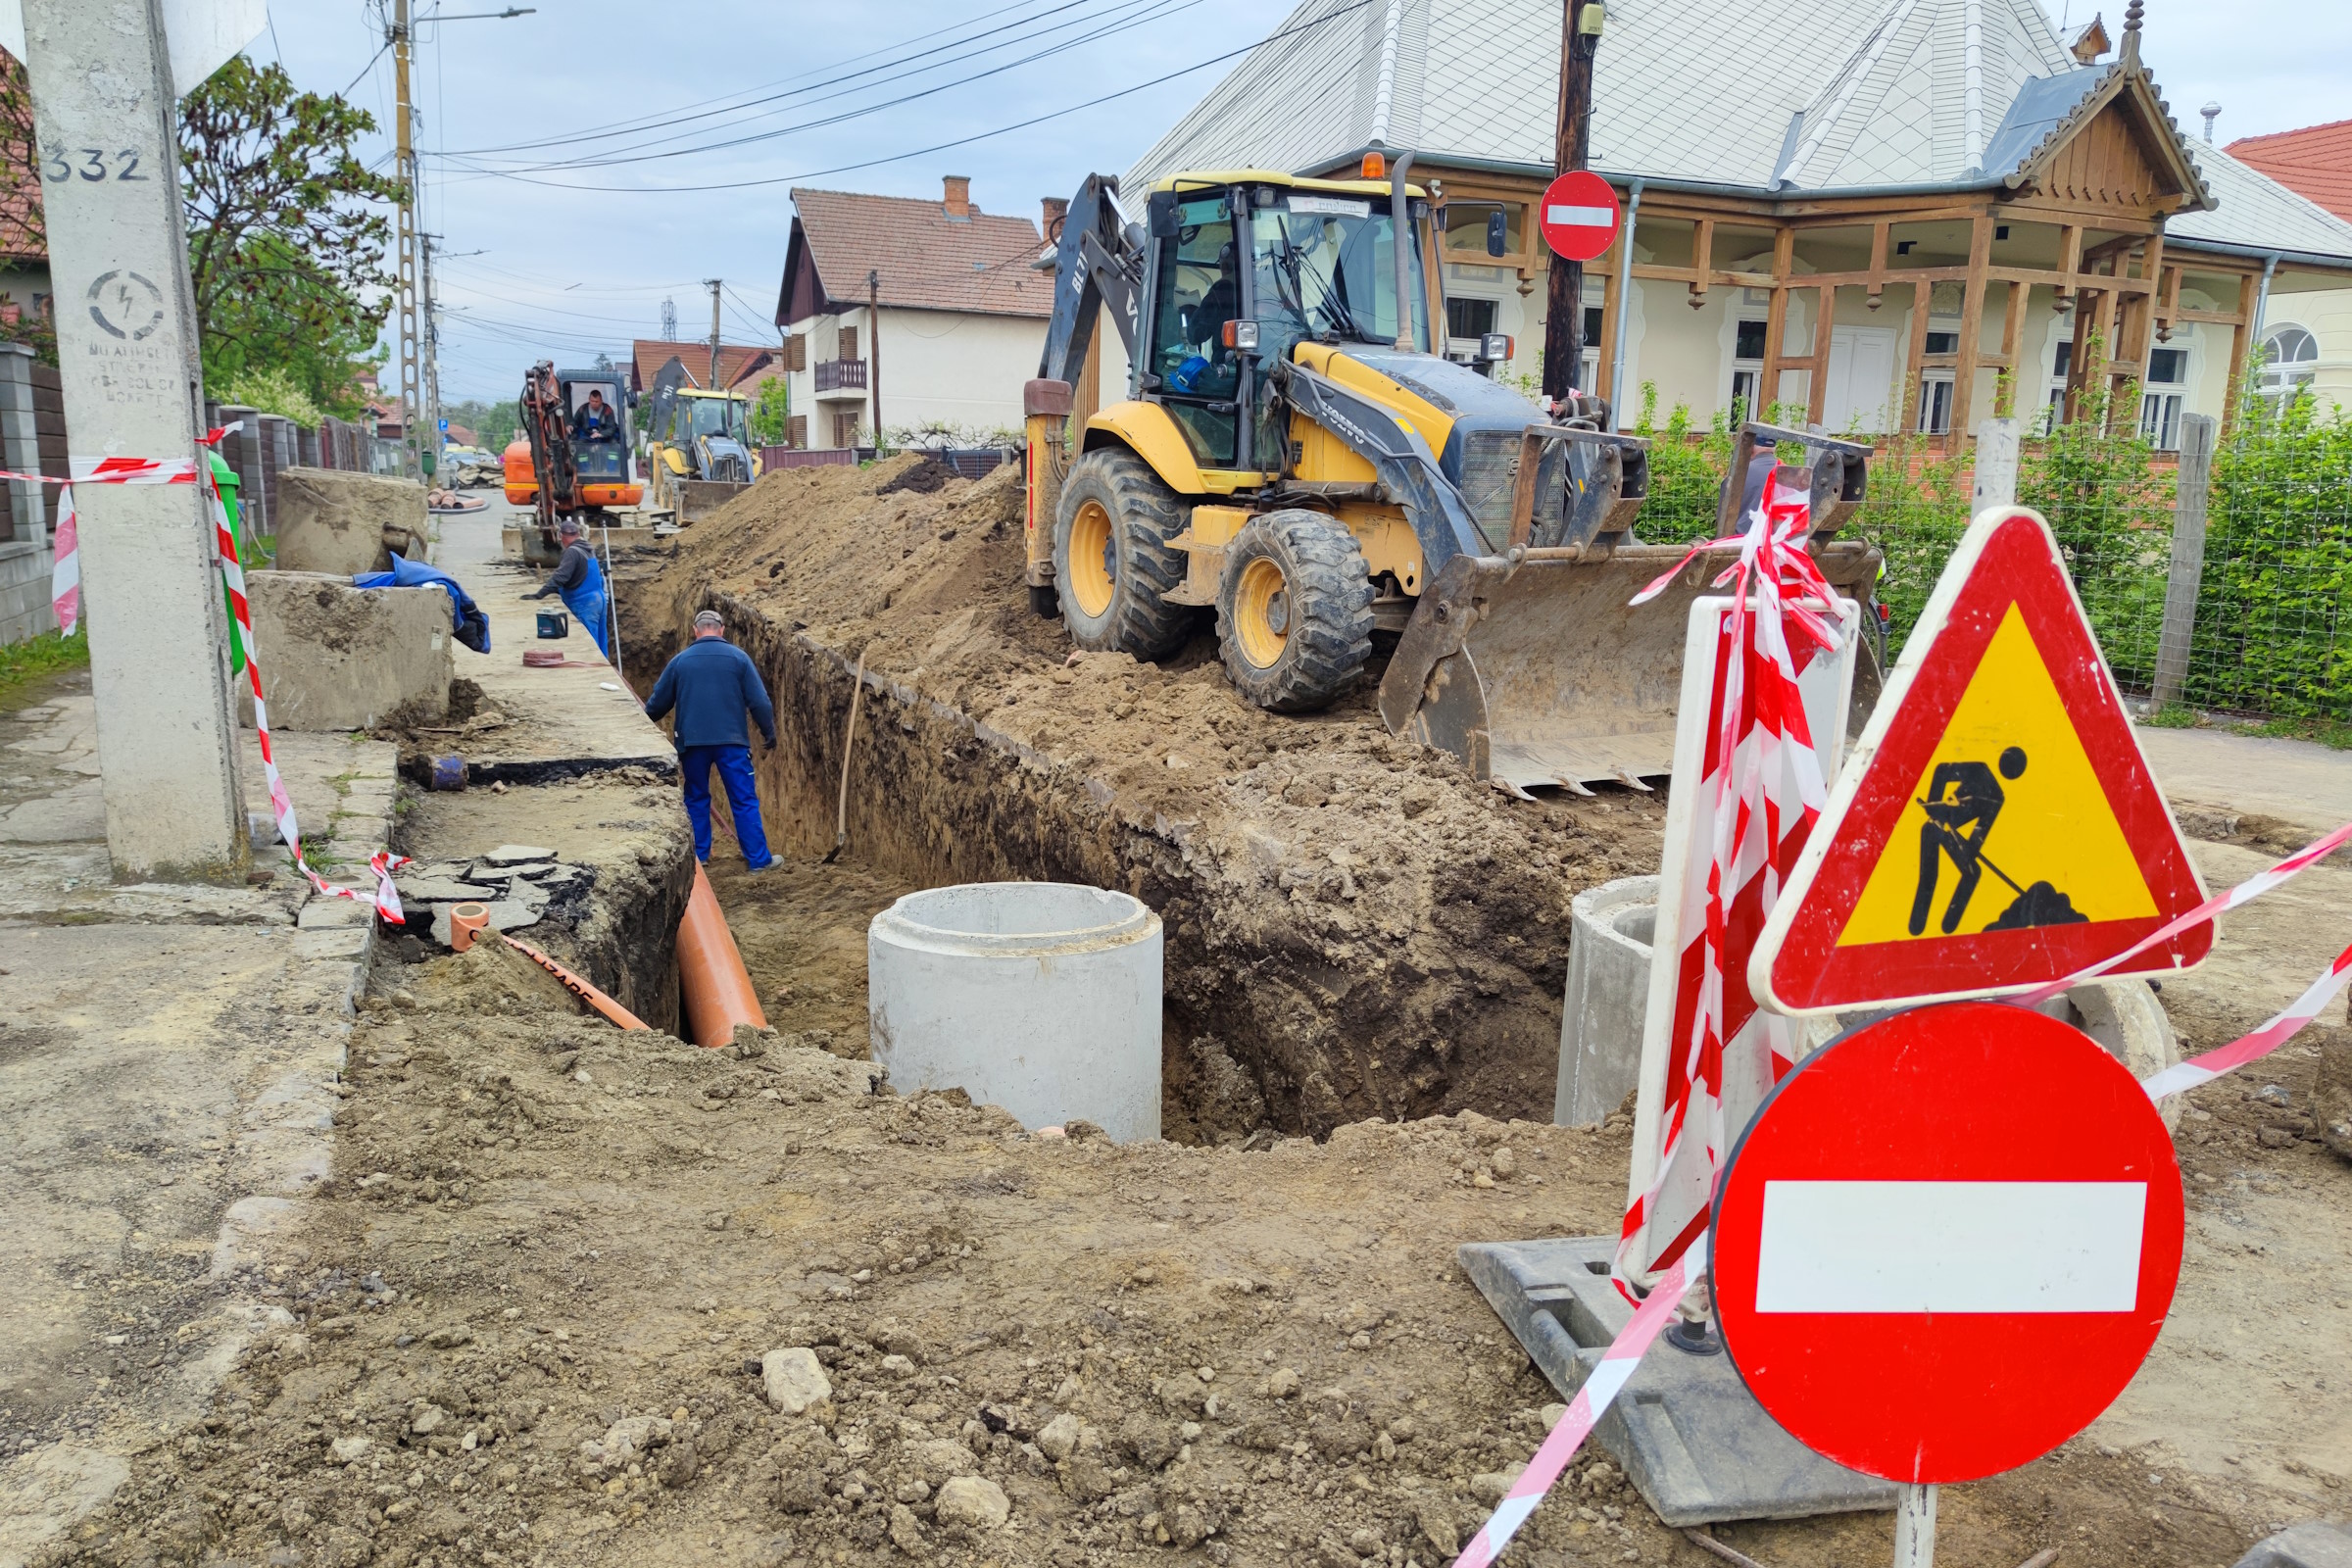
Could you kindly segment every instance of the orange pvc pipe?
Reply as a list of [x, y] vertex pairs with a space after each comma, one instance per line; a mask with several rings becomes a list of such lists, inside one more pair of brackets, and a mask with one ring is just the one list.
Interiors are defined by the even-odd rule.
[[589, 1005], [624, 1031], [647, 1031], [651, 1027], [606, 993], [532, 946], [502, 932], [498, 934], [502, 940], [543, 967]]
[[457, 904], [452, 909], [451, 946], [454, 953], [465, 954], [488, 926], [488, 910], [485, 905], [475, 902]]
[[731, 1044], [735, 1027], [746, 1024], [764, 1030], [767, 1023], [736, 944], [702, 866], [698, 863], [689, 903], [678, 931], [677, 947], [682, 992], [689, 1032], [697, 1045], [713, 1050]]

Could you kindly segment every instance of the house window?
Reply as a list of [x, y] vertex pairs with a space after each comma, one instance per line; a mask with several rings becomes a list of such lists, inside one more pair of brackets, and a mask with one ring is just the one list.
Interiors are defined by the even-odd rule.
[[2258, 385], [2261, 395], [2279, 403], [2300, 388], [2310, 385], [2315, 377], [2320, 349], [2314, 334], [2298, 325], [2281, 325], [2267, 334], [2264, 341], [2264, 360]]
[[838, 329], [837, 350], [837, 358], [846, 361], [855, 361], [858, 359], [858, 329], [855, 326], [844, 326]]
[[2063, 421], [2065, 402], [2072, 362], [2073, 343], [2070, 338], [2056, 343], [2040, 432], [2046, 435]]
[[1767, 335], [1767, 322], [1760, 319], [1740, 319], [1735, 327], [1735, 360], [1729, 395], [1736, 411], [1733, 417], [1759, 418], [1767, 416], [1758, 404]]
[[1918, 431], [1929, 434], [1945, 434], [1951, 430], [1955, 378], [1950, 370], [1930, 370], [1923, 374], [1920, 391]]
[[837, 448], [851, 448], [858, 445], [863, 426], [862, 412], [855, 407], [837, 409], [833, 411], [833, 446]]
[[1465, 297], [1448, 297], [1446, 302], [1448, 337], [1454, 339], [1476, 339], [1496, 330], [1498, 301]]
[[785, 368], [790, 371], [801, 372], [807, 370], [808, 338], [806, 334], [796, 334], [788, 338], [785, 349]]
[[790, 447], [796, 450], [806, 450], [808, 446], [808, 416], [804, 415], [790, 416], [788, 422], [787, 442]]
[[1959, 333], [1955, 330], [1931, 330], [1926, 335], [1924, 352], [1929, 356], [1955, 355], [1959, 352]]
[[2160, 451], [2178, 451], [2184, 385], [2187, 377], [2187, 352], [2183, 349], [2151, 349], [2143, 387], [2141, 435]]

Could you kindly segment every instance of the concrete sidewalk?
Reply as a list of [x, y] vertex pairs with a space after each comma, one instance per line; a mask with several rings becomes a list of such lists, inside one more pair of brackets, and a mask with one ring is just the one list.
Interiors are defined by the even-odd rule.
[[[526, 603], [521, 596], [538, 588], [546, 574], [502, 560], [501, 527], [515, 512], [495, 506], [483, 514], [442, 517], [435, 563], [465, 585], [492, 624], [492, 653], [485, 657], [459, 650], [457, 674], [475, 683], [507, 721], [494, 728], [453, 738], [452, 753], [465, 756], [472, 784], [536, 782], [629, 767], [649, 767], [664, 778], [676, 777], [676, 756], [664, 734], [644, 719], [641, 708], [616, 669], [600, 656], [586, 629], [573, 625], [564, 641], [540, 640], [535, 631], [539, 612], [564, 609], [560, 597]], [[561, 668], [530, 668], [522, 663], [524, 651], [561, 651], [570, 662]]]
[[2247, 736], [2217, 729], [2179, 729], [2141, 726], [2135, 731], [2161, 786], [2179, 813], [2194, 811], [2235, 816], [2257, 813], [2318, 834], [2352, 820], [2352, 753], [2307, 742]]
[[[0, 1154], [11, 1217], [0, 1231], [0, 1568], [6, 1568], [102, 1501], [128, 1473], [127, 1458], [194, 1417], [247, 1337], [277, 1315], [254, 1256], [259, 1237], [293, 1220], [294, 1200], [327, 1175], [344, 1048], [373, 944], [371, 906], [315, 896], [274, 848], [255, 858], [275, 871], [267, 886], [117, 885], [110, 877], [88, 674], [61, 676], [35, 704], [0, 713]], [[365, 858], [389, 841], [396, 786], [394, 747], [345, 735], [278, 735], [279, 760], [314, 863], [329, 879], [366, 886]], [[269, 816], [258, 748], [248, 733], [242, 769], [249, 808]]]

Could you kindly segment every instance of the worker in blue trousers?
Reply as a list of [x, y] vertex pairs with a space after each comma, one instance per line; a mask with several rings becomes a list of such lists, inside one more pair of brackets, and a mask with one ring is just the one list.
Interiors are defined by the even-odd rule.
[[602, 656], [611, 659], [608, 584], [596, 557], [585, 543], [584, 526], [574, 517], [564, 517], [557, 526], [563, 552], [556, 569], [539, 590], [521, 596], [527, 601], [560, 594], [574, 618], [586, 629]]
[[665, 665], [646, 706], [646, 713], [657, 722], [675, 710], [673, 731], [698, 859], [708, 861], [711, 846], [710, 770], [716, 767], [726, 794], [737, 838], [751, 871], [762, 871], [773, 862], [763, 832], [749, 745], [747, 710], [771, 751], [776, 741], [773, 706], [754, 661], [724, 638], [724, 621], [716, 612], [705, 610], [693, 617], [693, 641]]

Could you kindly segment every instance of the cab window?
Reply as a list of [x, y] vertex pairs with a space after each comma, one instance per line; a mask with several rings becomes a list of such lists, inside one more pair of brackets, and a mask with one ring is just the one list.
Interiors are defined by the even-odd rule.
[[1237, 425], [1233, 404], [1241, 378], [1238, 356], [1221, 341], [1223, 324], [1241, 314], [1240, 263], [1229, 202], [1221, 196], [1175, 203], [1172, 233], [1161, 239], [1152, 308], [1152, 371], [1157, 378], [1159, 395], [1202, 465], [1224, 466], [1233, 463]]

